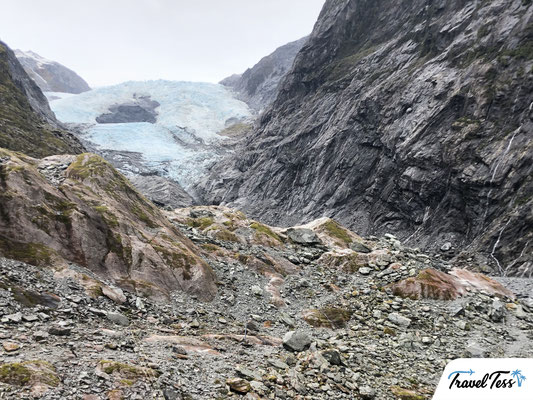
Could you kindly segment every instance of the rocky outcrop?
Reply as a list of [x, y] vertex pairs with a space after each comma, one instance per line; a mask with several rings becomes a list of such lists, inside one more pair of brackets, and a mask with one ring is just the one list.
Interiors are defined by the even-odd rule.
[[452, 300], [465, 295], [469, 292], [475, 290], [479, 290], [492, 295], [505, 298], [514, 299], [515, 295], [509, 290], [499, 283], [481, 274], [468, 271], [455, 269], [449, 274], [433, 269], [425, 269], [416, 276], [394, 283], [391, 287], [395, 295], [406, 298], [421, 299]]
[[57, 62], [49, 60], [31, 51], [25, 52], [17, 49], [14, 53], [26, 72], [42, 91], [51, 92], [60, 92], [77, 94], [91, 90], [86, 81], [73, 71]]
[[96, 122], [101, 124], [110, 123], [123, 123], [146, 122], [154, 124], [156, 122], [157, 112], [154, 110], [161, 105], [158, 102], [150, 99], [150, 96], [141, 96], [134, 94], [132, 102], [115, 105], [109, 107], [109, 112], [96, 117]]
[[199, 250], [172, 225], [160, 211], [137, 192], [126, 179], [109, 164], [98, 156], [86, 153], [78, 156], [54, 156], [39, 160], [0, 148], [0, 255], [40, 266], [53, 266], [62, 271], [70, 262], [85, 267], [97, 275], [113, 282], [123, 288], [140, 295], [159, 298], [168, 296], [171, 291], [181, 290], [207, 300], [211, 299], [216, 292], [214, 272], [198, 255]]
[[134, 186], [150, 200], [160, 207], [169, 208], [175, 208], [188, 207], [194, 204], [194, 199], [177, 183], [169, 179], [155, 175], [130, 175], [128, 178]]
[[39, 157], [56, 154], [73, 153], [79, 153], [84, 150], [76, 138], [61, 127], [50, 108], [47, 100], [39, 88], [29, 77], [22, 67], [11, 49], [4, 43], [0, 41], [0, 147], [23, 152], [29, 155]]
[[289, 225], [324, 215], [334, 217], [361, 234], [392, 232], [414, 244], [438, 251], [447, 242], [446, 256], [452, 257], [464, 250], [464, 257], [457, 258], [458, 263], [480, 253], [479, 265], [488, 263], [494, 273], [532, 277], [533, 215], [533, 155], [532, 24], [533, 3], [518, 0], [477, 2], [449, 1], [429, 2], [425, 0], [388, 2], [364, 0], [328, 0], [308, 41], [298, 54], [291, 70], [281, 84], [276, 101], [261, 117], [259, 127], [249, 134], [234, 157], [213, 168], [213, 175], [205, 185], [204, 198], [212, 203], [232, 205], [268, 222]]
[[274, 52], [260, 60], [257, 64], [250, 68], [240, 75], [236, 74], [224, 79], [219, 83], [235, 90], [237, 96], [240, 100], [244, 101], [253, 109], [260, 112], [273, 102], [277, 94], [279, 84], [290, 69], [297, 54], [307, 41], [308, 37], [305, 37], [277, 48]]

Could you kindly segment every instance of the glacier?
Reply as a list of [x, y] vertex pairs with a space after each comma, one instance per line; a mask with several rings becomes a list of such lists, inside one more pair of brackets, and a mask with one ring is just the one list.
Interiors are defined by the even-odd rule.
[[[73, 128], [89, 150], [94, 151], [104, 156], [126, 175], [146, 175], [153, 174], [170, 179], [180, 185], [194, 197], [194, 186], [212, 164], [228, 151], [227, 138], [218, 134], [232, 123], [247, 121], [252, 118], [252, 112], [244, 102], [237, 100], [229, 90], [221, 85], [208, 83], [156, 80], [154, 81], [131, 81], [112, 86], [98, 88], [76, 95], [67, 95], [63, 93], [47, 92], [46, 94], [57, 119]], [[143, 122], [117, 123], [97, 123], [96, 118], [109, 112], [110, 107], [130, 103], [143, 95], [160, 104], [155, 109], [157, 116], [155, 123]]]

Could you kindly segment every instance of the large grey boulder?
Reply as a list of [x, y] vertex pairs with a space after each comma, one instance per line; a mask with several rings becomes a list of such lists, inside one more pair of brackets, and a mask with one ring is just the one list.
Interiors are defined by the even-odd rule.
[[310, 336], [306, 333], [302, 331], [290, 331], [285, 334], [283, 341], [283, 346], [287, 349], [292, 351], [299, 352], [303, 351], [310, 346], [312, 340]]
[[388, 315], [388, 320], [397, 325], [404, 328], [408, 327], [411, 323], [411, 319], [408, 318], [398, 313], [394, 312], [393, 312]]
[[316, 233], [310, 229], [304, 228], [292, 228], [287, 231], [287, 235], [292, 242], [306, 246], [310, 246], [322, 243], [321, 242]]

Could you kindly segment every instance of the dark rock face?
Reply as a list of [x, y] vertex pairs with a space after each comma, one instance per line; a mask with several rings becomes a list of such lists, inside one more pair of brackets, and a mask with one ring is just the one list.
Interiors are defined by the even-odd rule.
[[169, 179], [155, 175], [131, 175], [128, 178], [137, 189], [146, 196], [154, 203], [160, 207], [175, 208], [179, 208], [188, 207], [194, 204], [193, 198], [177, 183]]
[[15, 54], [27, 73], [43, 91], [61, 92], [77, 94], [90, 90], [90, 88], [86, 81], [70, 69], [56, 62], [48, 60], [31, 51], [25, 52], [19, 50], [15, 50]]
[[273, 102], [277, 94], [279, 84], [282, 79], [290, 69], [297, 54], [307, 41], [308, 37], [305, 37], [296, 41], [287, 44], [277, 49], [269, 55], [263, 58], [253, 67], [248, 69], [241, 75], [236, 74], [224, 79], [220, 83], [225, 86], [233, 88], [237, 92], [237, 97], [248, 104], [252, 108], [257, 111], [261, 111]]
[[131, 103], [116, 105], [109, 108], [110, 113], [102, 114], [96, 118], [96, 122], [103, 124], [108, 123], [126, 123], [143, 122], [156, 123], [157, 112], [154, 110], [161, 105], [156, 101], [151, 100], [149, 96], [135, 96]]
[[34, 81], [28, 76], [12, 51], [6, 44], [0, 41], [0, 147], [23, 152], [36, 157], [67, 153], [79, 153], [84, 149], [76, 138], [69, 133], [65, 132], [48, 105], [48, 101]]
[[531, 276], [533, 269], [533, 142], [532, 3], [516, 0], [494, 0], [485, 2], [405, 0], [394, 2], [363, 0], [328, 0], [324, 7], [312, 35], [297, 56], [290, 72], [282, 82], [275, 102], [262, 116], [258, 128], [247, 137], [236, 157], [216, 166], [203, 194], [205, 199], [214, 203], [230, 204], [266, 221], [288, 225], [323, 215], [333, 216], [362, 234], [393, 232], [410, 244], [438, 249], [446, 242], [465, 253], [455, 257], [458, 263], [473, 252], [482, 253], [495, 273]]

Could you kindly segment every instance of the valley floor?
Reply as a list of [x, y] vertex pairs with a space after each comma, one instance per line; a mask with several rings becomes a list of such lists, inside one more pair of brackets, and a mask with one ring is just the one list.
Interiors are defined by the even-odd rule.
[[[212, 303], [199, 302], [182, 293], [173, 293], [170, 303], [156, 303], [104, 285], [90, 291], [81, 283], [68, 278], [66, 272], [38, 268], [16, 261], [1, 258], [0, 303], [2, 313], [0, 335], [3, 348], [0, 358], [0, 398], [86, 399], [219, 399], [230, 398], [263, 399], [430, 399], [447, 361], [459, 357], [533, 357], [533, 301], [528, 298], [530, 287], [519, 279], [507, 279], [505, 283], [514, 289], [519, 300], [499, 299], [493, 293], [473, 291], [455, 300], [409, 299], [396, 296], [384, 287], [391, 283], [418, 274], [425, 268], [448, 269], [446, 262], [400, 245], [393, 237], [371, 240], [375, 248], [390, 256], [376, 259], [375, 265], [350, 272], [317, 261], [327, 249], [321, 245], [279, 247], [215, 239], [202, 230], [181, 224], [180, 228], [197, 244], [219, 254], [238, 254], [235, 260], [222, 256], [208, 259], [218, 278], [218, 294]], [[281, 274], [280, 282], [274, 282], [272, 275], [244, 260], [261, 259], [291, 260], [296, 270]], [[71, 265], [77, 272], [96, 278], [90, 271]], [[299, 332], [288, 339], [285, 335], [290, 331]]]

